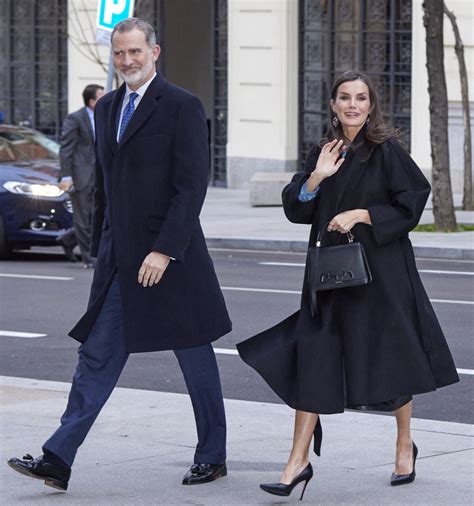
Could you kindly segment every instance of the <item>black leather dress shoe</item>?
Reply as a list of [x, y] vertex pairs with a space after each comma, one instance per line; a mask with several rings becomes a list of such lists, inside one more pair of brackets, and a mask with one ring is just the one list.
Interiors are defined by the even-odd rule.
[[190, 469], [185, 475], [182, 482], [183, 485], [187, 485], [200, 484], [210, 482], [227, 475], [226, 463], [224, 462], [218, 464], [202, 464], [204, 463], [193, 464]]
[[44, 484], [59, 490], [66, 491], [68, 487], [68, 482], [70, 478], [71, 472], [70, 468], [65, 467], [43, 461], [43, 456], [34, 459], [31, 455], [27, 454], [22, 459], [14, 458], [9, 459], [7, 462], [10, 467], [16, 471], [27, 476], [39, 479], [44, 480]]

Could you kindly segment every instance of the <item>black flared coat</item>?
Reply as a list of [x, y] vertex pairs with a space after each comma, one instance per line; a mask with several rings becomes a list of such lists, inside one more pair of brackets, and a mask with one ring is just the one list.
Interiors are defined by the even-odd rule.
[[[459, 380], [447, 343], [417, 271], [413, 250], [407, 233], [418, 223], [430, 192], [430, 185], [408, 153], [394, 138], [379, 145], [368, 145], [362, 131], [356, 140], [361, 143], [357, 149], [349, 151], [347, 158], [338, 172], [321, 183], [319, 195], [313, 200], [303, 203], [297, 199], [302, 186], [315, 166], [321, 149], [314, 147], [310, 153], [304, 171], [297, 173], [283, 192], [283, 203], [286, 216], [291, 222], [311, 224], [310, 243], [314, 245], [318, 231], [338, 213], [354, 209], [367, 209], [373, 225], [357, 224], [353, 229], [354, 235], [364, 246], [374, 280], [369, 285], [318, 293], [319, 315], [311, 317], [307, 280], [305, 275], [300, 310], [275, 326], [239, 344], [238, 349], [241, 357], [261, 375], [278, 395], [292, 408], [309, 412], [324, 413], [342, 412], [344, 408], [395, 409], [416, 394], [431, 391]], [[345, 240], [343, 235], [333, 232], [328, 235], [328, 244], [338, 244]]]

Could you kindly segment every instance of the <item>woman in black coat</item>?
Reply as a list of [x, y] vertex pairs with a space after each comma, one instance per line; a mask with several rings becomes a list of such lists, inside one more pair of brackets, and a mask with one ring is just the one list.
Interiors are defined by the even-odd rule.
[[289, 185], [283, 190], [283, 203], [286, 216], [291, 222], [311, 224], [310, 245], [315, 243], [318, 232], [329, 223], [326, 234], [325, 245], [346, 243], [345, 234], [350, 230], [364, 246], [373, 278], [372, 282], [363, 286], [318, 292], [318, 314], [311, 316], [309, 291], [305, 274], [300, 310], [277, 325], [237, 345], [241, 357], [262, 376], [279, 396], [296, 411], [293, 447], [280, 483], [260, 485], [263, 490], [278, 495], [288, 495], [298, 482], [308, 482], [313, 473], [308, 459], [310, 443], [314, 432], [314, 450], [319, 455], [322, 436], [319, 415], [343, 412], [345, 408], [387, 411], [395, 411], [397, 425], [396, 460], [391, 480], [392, 486], [414, 481], [417, 450], [410, 433], [412, 396], [457, 382], [459, 378], [444, 336], [418, 274], [413, 251], [408, 234], [418, 223], [430, 192], [430, 185], [409, 155], [395, 138], [394, 131], [385, 126], [375, 89], [368, 77], [360, 73], [346, 72], [335, 81], [332, 93], [328, 142], [310, 151], [304, 171], [296, 173]]

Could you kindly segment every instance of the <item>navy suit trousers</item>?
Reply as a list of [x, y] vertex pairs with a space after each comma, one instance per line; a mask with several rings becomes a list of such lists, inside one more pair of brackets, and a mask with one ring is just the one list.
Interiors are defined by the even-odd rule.
[[[69, 396], [67, 407], [61, 419], [61, 425], [51, 437], [43, 444], [43, 449], [54, 453], [71, 467], [77, 451], [87, 435], [99, 413], [115, 387], [129, 355], [125, 351], [119, 281], [116, 275], [112, 283], [98, 318], [88, 338], [79, 348], [79, 360]], [[192, 403], [197, 426], [198, 442], [194, 457], [194, 463], [220, 463], [226, 459], [226, 426], [224, 406], [218, 368], [214, 352], [210, 343], [203, 346], [175, 351]]]

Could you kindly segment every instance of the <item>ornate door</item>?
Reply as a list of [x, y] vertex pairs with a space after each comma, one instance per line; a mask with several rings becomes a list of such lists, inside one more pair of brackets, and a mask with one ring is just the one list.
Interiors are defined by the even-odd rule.
[[351, 69], [367, 72], [374, 81], [381, 96], [384, 111], [388, 121], [402, 130], [404, 143], [409, 147], [411, 104], [411, 56], [412, 0], [300, 0], [300, 89], [299, 102], [300, 118], [299, 131], [300, 161], [303, 162], [312, 144], [318, 141], [324, 132], [332, 82], [338, 74]]
[[39, 3], [28, 0], [3, 0], [0, 4], [0, 68], [0, 109], [4, 114], [5, 123], [23, 123], [58, 139], [62, 120], [67, 111], [67, 0], [43, 0]]

